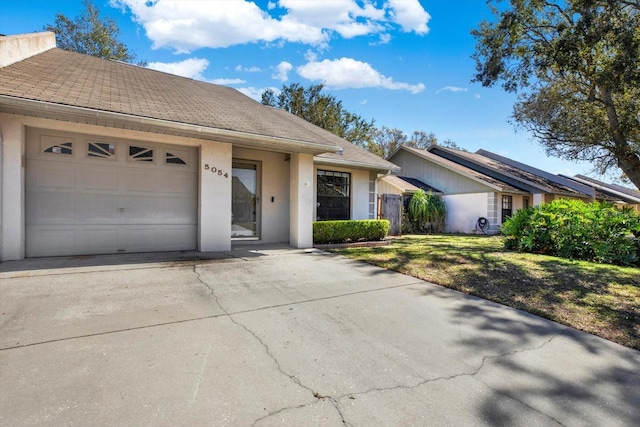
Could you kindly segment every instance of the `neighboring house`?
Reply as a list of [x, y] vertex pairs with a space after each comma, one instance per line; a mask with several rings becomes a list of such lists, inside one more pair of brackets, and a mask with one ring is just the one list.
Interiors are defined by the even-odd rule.
[[640, 211], [640, 191], [631, 189], [615, 184], [610, 184], [582, 175], [577, 175], [572, 177], [560, 175], [566, 178], [591, 187], [595, 190], [595, 196], [596, 200], [607, 201], [614, 203], [617, 207], [629, 207], [637, 211]]
[[430, 147], [430, 152], [493, 177], [530, 193], [530, 204], [534, 206], [560, 198], [590, 201], [594, 199], [595, 194], [592, 188], [571, 180], [513, 160], [482, 149], [474, 153], [437, 146]]
[[39, 33], [0, 38], [0, 260], [16, 260], [24, 257], [180, 250], [217, 251], [230, 250], [233, 241], [272, 243], [285, 242], [295, 247], [311, 247], [313, 219], [364, 219], [376, 217], [376, 179], [399, 168], [306, 121], [284, 111], [262, 105], [231, 88], [201, 82], [124, 63], [104, 60], [55, 48], [54, 33]]
[[[401, 145], [388, 159], [401, 167], [403, 176], [412, 177], [442, 192], [447, 211], [445, 223], [447, 232], [460, 233], [481, 232], [477, 222], [481, 217], [489, 221], [488, 233], [495, 233], [502, 222], [502, 215], [509, 215], [516, 209], [522, 207], [523, 200], [529, 193], [492, 177], [434, 154], [429, 151]], [[510, 206], [501, 206], [505, 200], [510, 200]], [[402, 191], [394, 194], [403, 194]]]
[[447, 209], [446, 231], [451, 232], [467, 232], [478, 231], [476, 225], [479, 217], [485, 217], [489, 223], [489, 232], [497, 232], [501, 224], [517, 210], [562, 198], [578, 199], [588, 201], [595, 200], [595, 192], [592, 187], [561, 176], [555, 175], [530, 166], [484, 150], [473, 153], [437, 146], [424, 150], [403, 146], [390, 156], [389, 160], [402, 168], [402, 174], [419, 180], [442, 191]]

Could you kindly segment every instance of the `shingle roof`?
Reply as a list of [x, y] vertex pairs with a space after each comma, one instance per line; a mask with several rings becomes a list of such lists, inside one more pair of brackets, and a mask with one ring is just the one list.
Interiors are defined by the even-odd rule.
[[442, 194], [442, 192], [431, 186], [415, 178], [403, 177], [395, 175], [386, 175], [381, 180], [399, 189], [404, 193], [410, 193], [415, 192], [421, 189], [426, 192], [430, 191], [434, 193]]
[[573, 177], [566, 177], [588, 185], [590, 185], [596, 190], [596, 198], [600, 200], [606, 200], [616, 202], [622, 202], [632, 204], [640, 204], [640, 191], [621, 186], [619, 185], [606, 183], [593, 178], [578, 174]]
[[502, 181], [472, 169], [449, 160], [425, 150], [402, 145], [400, 148], [406, 150], [426, 159], [436, 163], [448, 169], [495, 188], [503, 192], [522, 193], [522, 190]]
[[398, 171], [401, 169], [392, 163], [348, 142], [348, 141], [337, 137], [335, 142], [342, 150], [338, 153], [326, 153], [315, 156], [315, 161], [322, 163], [327, 163], [337, 165], [344, 164], [345, 166], [350, 165], [356, 166], [360, 164], [368, 165], [384, 171]]
[[574, 177], [582, 180], [587, 181], [600, 186], [631, 196], [636, 198], [640, 198], [640, 191], [632, 189], [622, 186], [615, 184], [606, 183], [602, 181], [579, 174]]
[[425, 183], [418, 179], [414, 178], [398, 176], [398, 178], [413, 186], [426, 192], [441, 193], [443, 192]]
[[527, 165], [521, 164], [510, 159], [503, 158], [504, 161], [499, 160], [501, 157], [484, 150], [479, 150], [475, 153], [443, 147], [435, 147], [434, 149], [441, 150], [454, 156], [489, 170], [503, 176], [515, 179], [523, 184], [533, 186], [549, 193], [579, 197], [587, 197], [587, 195], [559, 182], [549, 179], [544, 176], [550, 174]]
[[[357, 147], [329, 132], [287, 112], [262, 105], [232, 88], [194, 80], [121, 62], [105, 60], [55, 48], [0, 69], [0, 97], [36, 101], [63, 106], [78, 107], [98, 112], [102, 111], [175, 123], [225, 130], [298, 142], [316, 144], [316, 154], [321, 151], [331, 152], [342, 146], [344, 152], [343, 156], [326, 154], [322, 157], [343, 159], [367, 167], [379, 169], [393, 169], [393, 165]], [[0, 112], [7, 109], [0, 98]]]

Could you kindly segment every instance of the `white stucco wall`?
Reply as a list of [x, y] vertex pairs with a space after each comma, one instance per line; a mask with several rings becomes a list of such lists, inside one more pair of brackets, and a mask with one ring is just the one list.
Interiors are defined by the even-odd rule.
[[545, 202], [545, 198], [544, 200], [545, 194], [543, 193], [536, 193], [534, 194], [533, 195], [533, 201], [532, 206], [536, 206], [540, 205]]
[[0, 221], [1, 227], [0, 238], [1, 242], [0, 260], [16, 260], [24, 258], [25, 251], [24, 242], [25, 238], [24, 185], [24, 167], [23, 163], [25, 146], [25, 128], [19, 116], [0, 113], [0, 133], [2, 133], [2, 164], [1, 171], [2, 175], [0, 195], [1, 217]]
[[55, 33], [51, 32], [42, 32], [38, 33], [24, 34], [0, 37], [0, 52], [3, 52], [0, 56], [0, 67], [4, 67], [56, 47]]
[[313, 246], [313, 230], [312, 225], [315, 212], [315, 208], [314, 173], [313, 156], [309, 154], [296, 153], [291, 155], [290, 160], [290, 245], [296, 248], [308, 248]]
[[259, 243], [289, 243], [290, 211], [290, 157], [282, 153], [278, 153], [238, 148], [233, 147], [233, 159], [255, 161], [261, 164], [260, 200], [259, 205], [261, 221], [260, 238]]
[[[222, 143], [205, 143], [200, 146], [199, 203], [198, 222], [199, 226], [198, 239], [198, 247], [201, 252], [231, 250], [231, 203], [232, 145]], [[227, 173], [228, 177], [221, 176], [216, 173], [210, 173], [212, 166]]]
[[452, 195], [445, 195], [443, 198], [447, 209], [446, 224], [446, 232], [453, 233], [471, 233], [475, 232], [477, 219], [481, 217], [488, 218], [488, 193], [476, 193], [472, 194]]

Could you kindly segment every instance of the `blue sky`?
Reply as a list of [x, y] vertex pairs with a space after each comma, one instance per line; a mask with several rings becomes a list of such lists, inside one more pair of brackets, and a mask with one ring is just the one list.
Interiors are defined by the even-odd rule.
[[[94, 0], [102, 15], [115, 19], [121, 30], [121, 40], [152, 68], [233, 87], [256, 99], [267, 88], [279, 89], [283, 84], [300, 83], [304, 86], [324, 82], [327, 91], [343, 102], [345, 108], [375, 122], [378, 127], [398, 128], [409, 134], [416, 130], [433, 132], [440, 141], [450, 139], [471, 152], [482, 148], [554, 173], [573, 174], [591, 172], [591, 165], [549, 158], [524, 130], [516, 131], [509, 120], [515, 95], [505, 93], [499, 88], [485, 88], [471, 81], [476, 65], [471, 58], [476, 43], [469, 32], [483, 19], [492, 19], [486, 4], [483, 0], [383, 0], [278, 0], [249, 2], [241, 0], [202, 0], [198, 1]], [[10, 35], [38, 31], [53, 21], [57, 12], [73, 19], [83, 11], [82, 1], [3, 0], [0, 15], [0, 33]]]

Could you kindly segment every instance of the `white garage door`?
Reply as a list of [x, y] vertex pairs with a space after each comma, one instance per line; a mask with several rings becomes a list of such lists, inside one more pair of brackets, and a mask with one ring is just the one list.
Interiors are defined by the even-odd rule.
[[26, 253], [27, 257], [183, 250], [196, 250], [197, 215], [197, 148], [164, 145], [35, 129], [29, 129], [27, 134], [26, 193]]

